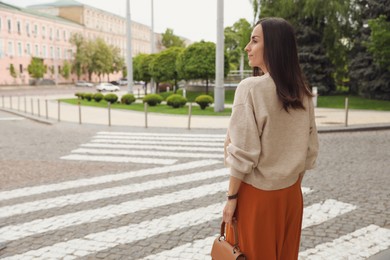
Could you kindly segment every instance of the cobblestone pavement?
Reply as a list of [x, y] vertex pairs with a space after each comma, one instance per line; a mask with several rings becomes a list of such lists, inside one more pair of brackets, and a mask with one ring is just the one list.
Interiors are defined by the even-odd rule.
[[[110, 127], [62, 123], [51, 125], [40, 124], [12, 115], [0, 112], [0, 161], [0, 244], [7, 246], [0, 251], [0, 259], [210, 259], [209, 254], [212, 242], [218, 231], [228, 178], [222, 162], [224, 130], [192, 130], [160, 128]], [[302, 187], [305, 203], [300, 259], [366, 259], [390, 247], [390, 196], [388, 190], [390, 183], [388, 160], [390, 156], [390, 131], [320, 134], [321, 152], [318, 161], [318, 168], [306, 174]]]

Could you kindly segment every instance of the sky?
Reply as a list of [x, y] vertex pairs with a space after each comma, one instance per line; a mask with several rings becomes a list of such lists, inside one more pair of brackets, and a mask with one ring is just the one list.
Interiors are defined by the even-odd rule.
[[[198, 41], [202, 40], [216, 42], [217, 0], [153, 0], [154, 12], [154, 31], [158, 33], [163, 33], [168, 28], [172, 28], [174, 34], [187, 38], [192, 41]], [[253, 21], [253, 12], [249, 0], [224, 0], [224, 27], [231, 26], [241, 18], [246, 18], [251, 24]], [[151, 0], [130, 0], [130, 11], [132, 20], [146, 25], [151, 26]], [[126, 13], [126, 0], [77, 0], [78, 2], [125, 17]], [[56, 0], [2, 0], [2, 1], [16, 6], [25, 7], [29, 5], [54, 2]]]

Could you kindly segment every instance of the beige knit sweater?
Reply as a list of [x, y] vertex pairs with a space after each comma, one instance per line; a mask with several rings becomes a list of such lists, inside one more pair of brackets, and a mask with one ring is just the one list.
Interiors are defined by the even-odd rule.
[[236, 90], [232, 112], [225, 142], [225, 165], [230, 166], [230, 174], [259, 189], [266, 190], [277, 190], [292, 186], [298, 179], [299, 175], [303, 175], [305, 171], [315, 167], [318, 150], [318, 140], [315, 122], [313, 103], [311, 97], [305, 97], [303, 103], [306, 109], [289, 109], [289, 113], [285, 111], [276, 93], [276, 85], [268, 73], [262, 76], [247, 78], [240, 83]]

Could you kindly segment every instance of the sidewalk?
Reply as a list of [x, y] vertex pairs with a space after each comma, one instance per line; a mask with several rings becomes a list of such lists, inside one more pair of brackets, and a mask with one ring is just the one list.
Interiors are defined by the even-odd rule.
[[[349, 110], [348, 115], [348, 127], [345, 126], [346, 118], [346, 113], [344, 109], [315, 108], [317, 128], [322, 132], [341, 131], [349, 131], [367, 129], [390, 129], [390, 111], [353, 110]], [[4, 98], [0, 107], [3, 111], [11, 112], [21, 116], [49, 124], [58, 122], [58, 98], [74, 98], [74, 94], [62, 94], [58, 95], [15, 97], [11, 98], [7, 97]], [[130, 126], [145, 127], [145, 113], [136, 111], [111, 109], [110, 117], [107, 108], [88, 107], [84, 106], [81, 109], [81, 124], [92, 124], [118, 126]], [[148, 127], [161, 127], [188, 128], [189, 122], [189, 115], [172, 115], [152, 113], [148, 113], [147, 120]], [[229, 116], [197, 116], [191, 115], [190, 128], [226, 129], [229, 122]], [[80, 123], [80, 112], [78, 106], [60, 103], [60, 121], [65, 122]], [[46, 99], [47, 101], [48, 119], [46, 116]], [[226, 107], [232, 106], [226, 103]], [[119, 92], [120, 95], [125, 93]]]

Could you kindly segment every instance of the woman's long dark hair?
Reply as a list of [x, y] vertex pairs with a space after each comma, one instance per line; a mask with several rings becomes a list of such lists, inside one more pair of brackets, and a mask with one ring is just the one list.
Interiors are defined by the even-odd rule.
[[[281, 18], [264, 18], [256, 23], [256, 26], [261, 24], [264, 38], [264, 63], [276, 85], [277, 94], [283, 105], [283, 108], [288, 112], [288, 108], [297, 109], [305, 109], [303, 102], [304, 95], [313, 96], [309, 89], [299, 64], [295, 34], [292, 26], [285, 20]], [[254, 76], [258, 76], [260, 72], [256, 66], [253, 71]]]

